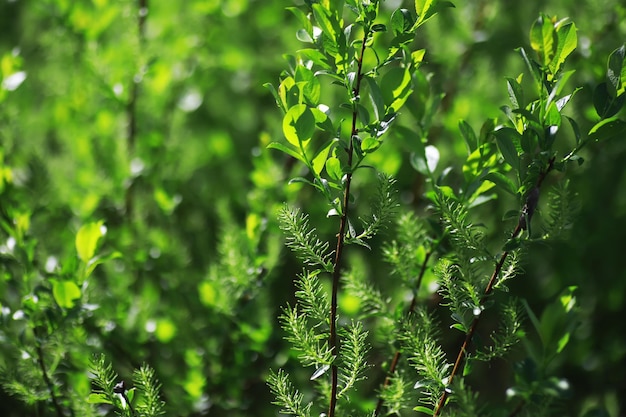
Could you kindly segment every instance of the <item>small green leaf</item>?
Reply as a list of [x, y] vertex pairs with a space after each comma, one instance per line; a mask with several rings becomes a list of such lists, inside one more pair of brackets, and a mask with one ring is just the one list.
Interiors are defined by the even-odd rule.
[[299, 104], [290, 108], [285, 115], [283, 122], [283, 132], [288, 142], [297, 147], [303, 149], [311, 138], [315, 130], [315, 118], [309, 107], [304, 104]]
[[319, 3], [312, 4], [312, 7], [314, 16], [316, 21], [326, 36], [336, 45], [337, 36], [337, 32], [333, 24], [332, 17], [331, 13], [327, 10]]
[[519, 157], [517, 149], [517, 146], [520, 146], [521, 136], [517, 131], [511, 128], [505, 127], [494, 132], [499, 149], [507, 163], [516, 170], [519, 170]]
[[308, 163], [304, 157], [299, 153], [293, 149], [281, 143], [275, 142], [271, 142], [273, 143], [268, 144], [267, 148], [270, 149], [276, 149], [281, 151], [289, 155], [306, 164], [308, 164]]
[[393, 12], [391, 19], [391, 28], [395, 36], [396, 36], [409, 32], [415, 21], [414, 17], [409, 10], [405, 9], [398, 9]]
[[331, 157], [326, 160], [325, 166], [326, 171], [331, 178], [338, 181], [342, 178], [343, 172], [341, 168], [341, 164], [339, 159], [335, 157]]
[[574, 51], [577, 46], [577, 37], [576, 33], [577, 29], [574, 23], [571, 22], [564, 25], [557, 27], [556, 31], [557, 41], [557, 46], [554, 58], [550, 64], [550, 71], [555, 75], [568, 56]]
[[87, 402], [90, 404], [112, 404], [112, 402], [108, 400], [107, 396], [105, 394], [99, 393], [92, 393], [87, 397]]
[[530, 40], [531, 48], [536, 52], [539, 59], [539, 63], [543, 66], [547, 66], [551, 62], [555, 55], [558, 42], [553, 24], [548, 16], [542, 14], [532, 25], [530, 33]]
[[386, 32], [387, 29], [385, 25], [383, 24], [374, 24], [373, 26], [372, 24], [371, 31], [374, 32]]
[[625, 91], [624, 80], [624, 75], [626, 71], [626, 45], [622, 45], [621, 47], [613, 51], [609, 57], [607, 68], [607, 73], [606, 77], [608, 93], [612, 97], [618, 97]]
[[373, 137], [369, 137], [365, 139], [364, 139], [362, 143], [361, 144], [361, 149], [364, 154], [366, 154], [375, 151], [380, 145], [380, 141], [377, 139]]
[[594, 126], [589, 132], [588, 136], [590, 140], [594, 141], [609, 140], [607, 139], [619, 138], [623, 139], [626, 138], [626, 122], [623, 121], [616, 118], [609, 118], [601, 121]]
[[417, 411], [431, 416], [434, 414], [434, 410], [424, 406], [417, 406], [412, 410]]
[[334, 143], [331, 141], [324, 147], [319, 151], [317, 155], [313, 158], [312, 163], [313, 170], [318, 176], [324, 167], [330, 151]]
[[517, 195], [517, 188], [511, 179], [501, 173], [493, 171], [487, 174], [484, 178], [484, 180], [490, 181], [494, 183], [494, 184], [512, 195]]
[[413, 89], [411, 78], [411, 72], [410, 68], [406, 68], [394, 67], [381, 78], [380, 87], [386, 105], [391, 112], [397, 112], [407, 100]]
[[459, 123], [459, 129], [465, 141], [467, 147], [470, 154], [477, 149], [478, 143], [476, 135], [471, 126], [465, 121], [461, 120]]
[[626, 95], [622, 95], [618, 97], [612, 97], [608, 90], [608, 86], [606, 82], [602, 82], [594, 88], [593, 97], [593, 103], [596, 111], [599, 116], [604, 119], [612, 117], [620, 111], [624, 104]]
[[525, 107], [524, 98], [522, 87], [520, 83], [515, 79], [506, 77], [509, 96], [509, 98], [513, 106], [513, 109], [523, 108]]
[[53, 288], [53, 295], [55, 300], [60, 307], [69, 309], [73, 308], [75, 304], [75, 300], [81, 298], [81, 293], [80, 289], [74, 282], [70, 281], [62, 280], [64, 281], [52, 280]]
[[321, 93], [321, 88], [319, 80], [311, 70], [301, 65], [299, 65], [296, 69], [294, 80], [295, 80], [296, 84], [301, 91], [306, 102], [309, 106], [314, 107], [318, 105]]
[[104, 234], [103, 221], [94, 222], [83, 225], [79, 230], [76, 236], [75, 243], [78, 255], [81, 260], [86, 263], [94, 256], [99, 241]]
[[385, 113], [385, 104], [384, 100], [383, 95], [377, 83], [372, 77], [366, 76], [364, 78], [369, 88], [368, 93], [374, 112], [377, 121], [379, 121], [384, 117]]
[[415, 9], [418, 16], [417, 20], [413, 26], [412, 30], [416, 29], [427, 21], [433, 17], [443, 9], [451, 7], [455, 7], [454, 4], [449, 1], [431, 0], [415, 0]]

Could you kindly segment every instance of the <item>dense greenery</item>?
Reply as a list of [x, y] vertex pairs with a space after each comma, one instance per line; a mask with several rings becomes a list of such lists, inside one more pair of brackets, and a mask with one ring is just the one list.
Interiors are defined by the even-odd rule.
[[626, 216], [625, 137], [626, 7], [616, 0], [523, 2], [357, 1], [194, 0], [183, 2], [145, 0], [7, 1], [0, 5], [0, 393], [2, 416], [191, 415], [229, 416], [312, 415], [522, 415], [619, 416], [625, 412], [626, 274], [621, 263]]

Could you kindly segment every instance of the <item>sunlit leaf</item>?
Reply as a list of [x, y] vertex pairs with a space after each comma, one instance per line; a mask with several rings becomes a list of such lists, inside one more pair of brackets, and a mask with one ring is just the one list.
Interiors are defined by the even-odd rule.
[[530, 33], [530, 43], [532, 48], [537, 54], [540, 65], [547, 66], [552, 60], [556, 52], [557, 42], [555, 30], [552, 21], [545, 15], [541, 15], [532, 25]]
[[75, 301], [81, 297], [81, 293], [80, 289], [74, 282], [65, 280], [54, 280], [52, 283], [52, 290], [54, 298], [57, 303], [60, 307], [70, 309], [74, 307]]
[[299, 104], [290, 108], [285, 115], [283, 119], [283, 132], [289, 143], [299, 148], [304, 148], [312, 136], [315, 130], [315, 118], [310, 108], [304, 104]]
[[99, 241], [104, 234], [103, 221], [84, 224], [79, 230], [76, 236], [75, 243], [78, 255], [81, 260], [86, 263], [94, 256]]

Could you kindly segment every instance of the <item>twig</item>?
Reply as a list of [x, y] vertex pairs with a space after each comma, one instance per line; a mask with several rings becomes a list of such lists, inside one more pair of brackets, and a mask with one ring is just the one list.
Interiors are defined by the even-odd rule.
[[[539, 190], [547, 174], [553, 169], [553, 165], [555, 158], [550, 159], [548, 167], [540, 174], [535, 186], [528, 195], [517, 225], [511, 235], [511, 239], [516, 238], [522, 231], [530, 226], [530, 221], [538, 202]], [[451, 385], [462, 363], [477, 327], [480, 320], [481, 315], [477, 315], [473, 320], [459, 351], [451, 373], [446, 385], [451, 386]], [[481, 306], [485, 303], [492, 292], [497, 278], [510, 251], [505, 251], [502, 254], [491, 276], [480, 302]], [[433, 417], [439, 416], [451, 391], [447, 390], [443, 391], [433, 415]]]
[[[336, 357], [338, 353], [337, 320], [338, 291], [341, 275], [340, 266], [343, 253], [344, 244], [344, 240], [348, 218], [350, 190], [352, 176], [352, 172], [347, 172], [342, 207], [343, 207], [340, 224], [335, 253], [334, 268], [332, 278], [332, 290], [330, 320], [329, 342], [331, 350], [333, 356]], [[334, 417], [337, 400], [338, 384], [338, 367], [334, 361], [331, 367], [331, 393], [329, 407], [328, 417]], [[357, 60], [358, 66], [357, 73], [356, 86], [352, 92], [354, 100], [359, 97], [362, 77], [362, 70], [363, 58], [369, 33], [369, 28], [366, 28], [364, 35], [360, 54]], [[353, 139], [358, 133], [357, 123], [358, 117], [356, 106], [353, 111], [352, 118], [351, 134], [348, 147], [346, 151], [348, 155], [347, 165], [352, 168], [353, 150]]]

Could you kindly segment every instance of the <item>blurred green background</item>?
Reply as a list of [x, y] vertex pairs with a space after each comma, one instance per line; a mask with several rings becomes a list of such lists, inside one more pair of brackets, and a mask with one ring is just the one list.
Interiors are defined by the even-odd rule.
[[[0, 2], [0, 117], [1, 207], [4, 220], [27, 219], [27, 237], [37, 244], [33, 266], [44, 280], [75, 257], [74, 236], [82, 223], [102, 219], [107, 228], [102, 253], [117, 251], [123, 256], [100, 265], [84, 290], [83, 303], [94, 307], [63, 332], [58, 379], [86, 398], [90, 388], [84, 367], [92, 353], [104, 352], [122, 377], [145, 361], [156, 369], [170, 415], [267, 416], [278, 414], [264, 381], [270, 367], [298, 368], [276, 320], [282, 306], [293, 299], [292, 280], [302, 267], [282, 246], [282, 236], [276, 224], [276, 210], [286, 201], [306, 206], [323, 236], [332, 237], [333, 226], [314, 192], [286, 183], [294, 173], [293, 161], [264, 147], [282, 138], [281, 115], [264, 83], [275, 83], [287, 64], [282, 57], [303, 47], [295, 36], [299, 23], [285, 8], [302, 2], [267, 0], [191, 0], [182, 2], [148, 0], [143, 28], [138, 24], [139, 2], [118, 0], [17, 0]], [[576, 70], [570, 85], [583, 87], [568, 109], [585, 132], [596, 122], [592, 104], [592, 88], [604, 79], [608, 55], [626, 40], [626, 6], [620, 0], [551, 0], [536, 2], [478, 0], [458, 3], [421, 28], [413, 46], [428, 50], [422, 72], [431, 76], [432, 91], [417, 89], [399, 123], [415, 131], [427, 96], [446, 93], [428, 137], [443, 155], [439, 166], [460, 169], [466, 152], [457, 124], [463, 118], [477, 130], [487, 118], [501, 117], [499, 107], [509, 101], [504, 77], [515, 77], [526, 70], [514, 48], [527, 45], [529, 28], [540, 12], [570, 18], [577, 24], [579, 43], [567, 67]], [[567, 172], [582, 209], [568, 240], [533, 248], [526, 257], [525, 274], [510, 285], [515, 293], [526, 298], [537, 314], [566, 286], [577, 285], [581, 321], [572, 341], [553, 365], [555, 374], [568, 379], [572, 392], [563, 414], [576, 416], [597, 405], [607, 407], [612, 417], [626, 414], [626, 323], [625, 319], [626, 269], [621, 262], [626, 250], [626, 140], [614, 140], [586, 147], [583, 166]], [[411, 140], [397, 128], [371, 163], [396, 177], [405, 208], [423, 213], [425, 179], [410, 166]], [[0, 301], [3, 309], [0, 333], [0, 362], [5, 369], [25, 351], [19, 344], [20, 318], [15, 316], [28, 294], [19, 284], [19, 270], [3, 259]], [[29, 416], [33, 408], [4, 388], [0, 392], [0, 415]], [[377, 286], [386, 287], [382, 260], [366, 266]], [[496, 200], [483, 209], [484, 216], [514, 208], [509, 200]], [[496, 219], [487, 220], [494, 236], [503, 236], [509, 226]], [[386, 15], [399, 6], [412, 9], [412, 2], [384, 1]], [[505, 387], [494, 387], [484, 398], [503, 402]], [[364, 179], [355, 190], [365, 192], [369, 184]], [[365, 253], [355, 252], [355, 263]]]

